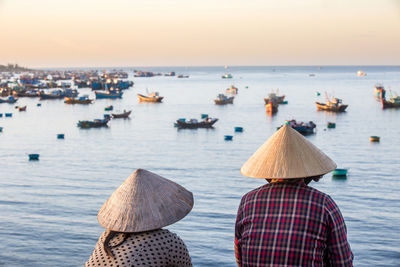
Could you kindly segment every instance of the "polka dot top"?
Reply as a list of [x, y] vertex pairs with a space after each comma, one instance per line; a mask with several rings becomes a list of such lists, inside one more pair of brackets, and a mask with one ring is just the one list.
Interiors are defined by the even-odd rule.
[[130, 266], [155, 266], [159, 267], [192, 266], [191, 259], [185, 244], [176, 234], [164, 229], [160, 229], [141, 233], [133, 233], [121, 244], [124, 235], [120, 234], [115, 235], [109, 242], [109, 246], [115, 257], [114, 259], [106, 254], [103, 248], [103, 243], [105, 239], [106, 231], [101, 235], [89, 260], [85, 263], [84, 267], [101, 266], [121, 267]]

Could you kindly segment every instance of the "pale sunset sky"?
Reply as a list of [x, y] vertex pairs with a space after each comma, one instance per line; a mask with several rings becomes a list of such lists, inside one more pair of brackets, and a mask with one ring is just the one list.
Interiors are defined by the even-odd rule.
[[0, 64], [15, 63], [30, 67], [84, 67], [127, 66], [183, 66], [238, 65], [400, 65], [400, 0], [200, 0], [33, 0], [0, 0]]

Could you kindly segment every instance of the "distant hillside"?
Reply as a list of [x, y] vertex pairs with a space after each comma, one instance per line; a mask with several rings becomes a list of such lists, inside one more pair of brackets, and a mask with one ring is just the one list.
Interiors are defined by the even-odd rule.
[[26, 71], [30, 71], [30, 69], [23, 67], [22, 67], [17, 64], [9, 64], [5, 65], [0, 65], [0, 72], [11, 72]]

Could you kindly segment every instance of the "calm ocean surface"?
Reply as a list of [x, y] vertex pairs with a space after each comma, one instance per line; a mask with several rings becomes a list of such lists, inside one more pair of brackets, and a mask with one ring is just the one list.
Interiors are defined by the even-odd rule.
[[[400, 67], [231, 67], [232, 79], [225, 80], [220, 77], [225, 71], [222, 67], [186, 68], [146, 68], [151, 71], [162, 72], [174, 71], [190, 75], [189, 80], [172, 77], [134, 78], [132, 69], [126, 69], [135, 83], [134, 87], [124, 92], [123, 100], [97, 100], [91, 105], [67, 105], [61, 100], [44, 100], [41, 107], [37, 107], [38, 99], [21, 98], [16, 104], [27, 105], [27, 112], [18, 112], [13, 105], [0, 104], [0, 113], [13, 112], [13, 118], [0, 118], [0, 126], [5, 128], [0, 136], [0, 266], [82, 266], [90, 255], [99, 236], [104, 229], [98, 224], [96, 216], [99, 209], [113, 191], [137, 168], [147, 169], [182, 185], [194, 193], [195, 205], [188, 217], [168, 228], [178, 234], [186, 243], [195, 266], [235, 266], [233, 246], [235, 216], [242, 194], [262, 185], [266, 181], [242, 176], [238, 170], [258, 147], [265, 142], [287, 118], [317, 123], [317, 134], [306, 137], [337, 162], [339, 168], [349, 168], [348, 179], [335, 181], [329, 173], [319, 182], [310, 185], [332, 196], [341, 209], [347, 223], [349, 240], [355, 256], [355, 266], [400, 266], [400, 110], [383, 110], [373, 96], [375, 82], [380, 82], [400, 94]], [[115, 110], [132, 109], [131, 119], [111, 120], [108, 128], [82, 130], [76, 127], [78, 120], [101, 118], [104, 113], [104, 107], [111, 104]], [[177, 118], [199, 118], [203, 112], [219, 119], [214, 129], [178, 130], [172, 126]], [[325, 101], [324, 91], [350, 104], [345, 114], [317, 113], [314, 100]], [[280, 106], [277, 114], [272, 117], [266, 115], [262, 99], [272, 90], [278, 88], [290, 103]], [[216, 106], [212, 100], [232, 84], [240, 89], [233, 105]], [[136, 93], [146, 93], [146, 89], [159, 91], [165, 98], [162, 104], [138, 103]], [[28, 153], [40, 153], [40, 162], [28, 162]], [[371, 135], [381, 136], [381, 142], [376, 144], [368, 142]], [[336, 129], [326, 129], [327, 121], [337, 122]], [[234, 126], [244, 126], [244, 133], [234, 133]], [[356, 72], [360, 69], [367, 73], [367, 77], [357, 77]], [[65, 140], [56, 140], [56, 133], [65, 133]], [[235, 135], [232, 142], [224, 141], [224, 135]], [[81, 89], [81, 93], [88, 93], [94, 98], [90, 89]], [[322, 92], [318, 98], [315, 91]]]

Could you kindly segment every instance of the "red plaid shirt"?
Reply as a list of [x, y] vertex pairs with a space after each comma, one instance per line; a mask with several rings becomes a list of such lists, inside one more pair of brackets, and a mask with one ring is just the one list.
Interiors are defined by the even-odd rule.
[[302, 183], [293, 184], [287, 183], [271, 183], [260, 187], [248, 193], [242, 198], [237, 215], [235, 234], [235, 249], [236, 259], [239, 266], [352, 266], [353, 255], [347, 240], [346, 227], [343, 217], [338, 207], [331, 197]]

